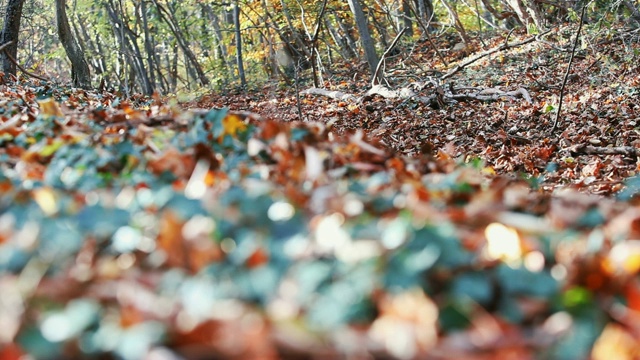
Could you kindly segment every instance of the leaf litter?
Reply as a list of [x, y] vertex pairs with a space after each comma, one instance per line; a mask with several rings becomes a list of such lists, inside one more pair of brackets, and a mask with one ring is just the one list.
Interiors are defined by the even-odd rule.
[[2, 87], [0, 127], [0, 322], [0, 358], [14, 359], [27, 354], [36, 358], [213, 358], [260, 359], [330, 357], [419, 358], [605, 358], [611, 354], [636, 355], [640, 304], [638, 225], [636, 159], [628, 154], [583, 154], [571, 146], [636, 146], [637, 98], [627, 94], [638, 84], [638, 65], [623, 59], [629, 51], [598, 48], [576, 60], [576, 72], [599, 71], [595, 76], [578, 76], [568, 84], [566, 113], [559, 134], [547, 134], [558, 89], [553, 88], [562, 70], [542, 62], [559, 61], [562, 55], [536, 45], [491, 57], [457, 75], [454, 80], [512, 89], [537, 83], [538, 88], [528, 88], [534, 103], [506, 98], [491, 102], [462, 102], [437, 109], [403, 99], [371, 98], [368, 103], [355, 104], [308, 96], [301, 103], [306, 119], [297, 119], [295, 96], [285, 91], [249, 95], [206, 96], [187, 105], [168, 102], [159, 97], [123, 99], [113, 94], [28, 84]]

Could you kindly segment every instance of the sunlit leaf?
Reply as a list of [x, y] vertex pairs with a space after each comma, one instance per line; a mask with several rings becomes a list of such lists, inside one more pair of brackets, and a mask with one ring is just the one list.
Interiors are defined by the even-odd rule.
[[519, 235], [515, 230], [499, 223], [492, 223], [487, 226], [485, 230], [485, 236], [487, 240], [487, 256], [491, 259], [500, 259], [510, 263], [520, 259], [522, 255], [522, 252]]
[[64, 115], [62, 112], [60, 107], [54, 98], [48, 98], [43, 100], [37, 101], [40, 108], [40, 113], [46, 117], [63, 117]]

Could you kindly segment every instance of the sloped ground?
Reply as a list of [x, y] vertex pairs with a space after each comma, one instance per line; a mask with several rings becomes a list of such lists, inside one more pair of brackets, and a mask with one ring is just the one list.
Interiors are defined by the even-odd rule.
[[[542, 89], [558, 85], [560, 68], [533, 62], [567, 57], [551, 50], [537, 52], [536, 45], [506, 53], [493, 74], [481, 63], [456, 76], [456, 87], [472, 72], [482, 86], [527, 87], [535, 101], [528, 105], [523, 99], [490, 103], [464, 102], [436, 110], [413, 103], [376, 98], [360, 105], [305, 97], [303, 113], [315, 122], [295, 122], [295, 99], [278, 93], [209, 97], [186, 107], [225, 106], [262, 113], [267, 120], [223, 110], [185, 110], [165, 99], [119, 99], [116, 94], [86, 92], [37, 84], [1, 85], [0, 153], [0, 359], [36, 358], [203, 359], [317, 359], [321, 358], [432, 359], [591, 359], [633, 358], [639, 351], [640, 272], [639, 213], [634, 196], [640, 185], [634, 178], [621, 183], [635, 168], [635, 158], [617, 155], [601, 156], [571, 155], [563, 148], [574, 145], [633, 145], [635, 133], [637, 62], [627, 62], [623, 50], [637, 46], [631, 33], [618, 40], [612, 36], [590, 62], [589, 45], [575, 67], [595, 74], [592, 89], [581, 76], [569, 82], [565, 120], [558, 135], [547, 135], [551, 114], [545, 112], [558, 90]], [[536, 81], [511, 72], [511, 68], [537, 75], [538, 90], [529, 86]], [[550, 35], [546, 39], [565, 47], [570, 33], [562, 29], [562, 42]], [[614, 197], [597, 196], [586, 192], [612, 193], [617, 185], [623, 190]], [[363, 91], [367, 87], [344, 84], [341, 91]], [[547, 161], [556, 163], [557, 172], [549, 173]], [[430, 60], [428, 49], [415, 51]]]
[[[541, 185], [546, 189], [571, 185], [592, 193], [609, 195], [621, 189], [622, 180], [637, 173], [637, 157], [629, 154], [589, 154], [575, 147], [637, 147], [640, 112], [640, 55], [639, 32], [622, 28], [604, 29], [595, 25], [583, 32], [565, 89], [564, 103], [558, 129], [550, 133], [559, 101], [560, 89], [567, 66], [576, 29], [574, 25], [554, 29], [540, 40], [506, 51], [501, 51], [475, 62], [441, 84], [442, 88], [452, 87], [460, 92], [471, 92], [468, 88], [512, 91], [522, 87], [527, 90], [534, 102], [529, 103], [523, 99], [506, 99], [490, 102], [468, 101], [451, 104], [436, 110], [418, 102], [404, 99], [385, 99], [378, 96], [362, 103], [355, 104], [309, 95], [303, 96], [300, 106], [305, 121], [316, 121], [331, 125], [333, 131], [343, 133], [364, 128], [389, 148], [403, 155], [416, 156], [441, 150], [454, 157], [468, 160], [479, 156], [495, 173], [545, 177]], [[449, 51], [458, 39], [450, 35], [436, 40], [437, 46], [447, 58], [449, 66], [445, 67], [425, 40], [414, 49], [405, 48], [400, 56], [389, 60], [387, 79], [397, 88], [419, 81], [428, 83], [418, 95], [428, 96], [434, 94], [434, 88], [427, 80], [445, 72], [478, 53], [504, 44], [506, 33], [484, 41], [486, 48], [477, 41], [472, 47], [477, 51]], [[298, 121], [297, 101], [294, 92], [266, 89], [261, 93], [246, 95], [213, 95], [200, 100], [198, 107], [226, 106], [232, 109], [253, 111], [266, 117], [284, 121]], [[326, 80], [327, 89], [362, 95], [369, 88], [364, 63], [357, 68], [339, 69]], [[516, 32], [509, 37], [509, 42], [514, 43], [527, 37]]]

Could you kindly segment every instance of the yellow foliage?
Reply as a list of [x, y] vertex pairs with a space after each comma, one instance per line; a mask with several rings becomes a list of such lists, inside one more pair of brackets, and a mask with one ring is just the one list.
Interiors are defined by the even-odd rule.
[[238, 132], [242, 132], [246, 130], [247, 125], [241, 117], [237, 114], [228, 114], [222, 121], [223, 126], [224, 130], [223, 135], [230, 135], [235, 137]]

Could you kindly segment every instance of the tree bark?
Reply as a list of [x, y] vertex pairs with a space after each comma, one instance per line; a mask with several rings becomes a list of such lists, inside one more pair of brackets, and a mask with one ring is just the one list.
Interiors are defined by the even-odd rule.
[[83, 52], [72, 33], [69, 23], [66, 11], [66, 0], [55, 0], [57, 29], [59, 38], [71, 63], [71, 70], [73, 86], [87, 89], [91, 88], [91, 82], [90, 71]]
[[17, 52], [21, 17], [24, 0], [9, 0], [8, 5], [7, 3], [4, 23], [4, 27], [0, 36], [0, 45], [10, 42], [13, 42], [6, 47], [4, 51], [0, 52], [0, 62], [2, 65], [2, 70], [4, 73], [4, 77], [0, 79], [3, 83], [9, 81], [11, 76], [15, 76], [17, 71], [16, 65], [10, 59], [7, 53], [14, 59], [17, 59]]
[[239, 13], [240, 13], [238, 1], [236, 0], [233, 11], [234, 10], [233, 14], [234, 20], [236, 43], [236, 58], [238, 69], [239, 76], [241, 81], [241, 86], [246, 89], [247, 85], [243, 63], [242, 48], [242, 43], [240, 27]]
[[373, 76], [378, 63], [378, 57], [376, 53], [375, 47], [368, 28], [368, 22], [362, 8], [359, 0], [348, 0], [349, 5], [351, 10], [354, 15], [360, 36], [361, 43], [369, 66], [371, 75]]
[[404, 27], [407, 28], [407, 33], [410, 37], [413, 36], [413, 24], [411, 20], [411, 10], [410, 6], [408, 2], [409, 0], [403, 0], [402, 3], [402, 15], [403, 19]]
[[[423, 21], [426, 23], [429, 23], [435, 20], [434, 17], [433, 3], [432, 0], [417, 0], [418, 4], [418, 12], [421, 19]], [[431, 25], [429, 25], [429, 29], [431, 30]]]
[[144, 41], [145, 49], [147, 53], [147, 64], [149, 81], [151, 85], [150, 89], [154, 91], [157, 83], [154, 70], [157, 66], [154, 57], [155, 52], [154, 49], [149, 28], [149, 22], [148, 20], [146, 2], [141, 0], [140, 5], [140, 15], [142, 19], [142, 25], [144, 33]]

